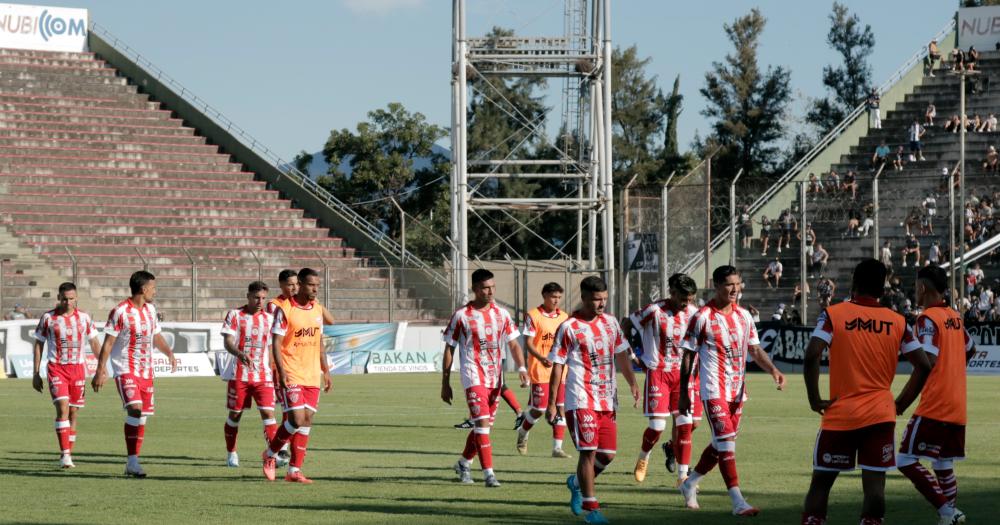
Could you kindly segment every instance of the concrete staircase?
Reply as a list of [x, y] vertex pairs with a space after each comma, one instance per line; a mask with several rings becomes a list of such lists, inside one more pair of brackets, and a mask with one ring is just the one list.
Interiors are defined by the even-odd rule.
[[158, 307], [167, 320], [192, 321], [192, 260], [196, 268], [195, 297], [198, 321], [218, 321], [227, 309], [245, 302], [246, 284], [260, 273], [278, 294], [276, 275], [282, 268], [329, 268], [330, 308], [340, 320], [379, 321], [387, 319], [391, 300], [395, 318], [416, 320], [432, 316], [408, 290], [391, 288], [385, 270], [368, 267], [367, 260], [278, 194], [207, 140], [137, 89], [104, 62], [90, 53], [61, 53], [0, 49], [0, 204], [2, 256], [11, 260], [3, 267], [3, 308], [9, 310], [15, 301], [23, 303], [35, 314], [52, 307], [57, 283], [74, 278], [81, 290], [81, 305], [99, 318], [128, 293], [128, 275], [145, 266], [158, 277]]
[[[922, 124], [927, 104], [933, 101], [937, 109], [936, 127], [929, 127], [923, 141], [924, 161], [907, 163], [903, 171], [897, 172], [887, 166], [880, 178], [880, 234], [882, 242], [889, 240], [892, 246], [894, 269], [907, 290], [911, 290], [916, 271], [915, 267], [902, 268], [900, 251], [906, 240], [905, 218], [930, 194], [936, 197], [938, 214], [933, 222], [934, 235], [918, 235], [923, 258], [933, 242], [937, 240], [945, 251], [948, 246], [948, 188], [941, 168], [953, 169], [959, 161], [959, 135], [943, 131], [942, 126], [951, 115], [959, 113], [959, 79], [939, 70], [934, 78], [925, 78], [922, 84], [914, 88], [894, 110], [883, 115], [882, 130], [872, 129], [845, 155], [817, 176], [824, 178], [831, 168], [842, 177], [850, 169], [858, 174], [859, 190], [855, 202], [845, 193], [823, 193], [807, 203], [808, 215], [819, 241], [831, 255], [827, 275], [837, 283], [837, 299], [848, 296], [853, 268], [861, 258], [874, 256], [872, 238], [848, 238], [844, 236], [851, 211], [863, 213], [864, 207], [872, 202], [872, 181], [871, 158], [880, 141], [885, 140], [894, 154], [900, 144], [909, 152], [906, 130], [915, 118]], [[758, 307], [763, 318], [768, 318], [779, 302], [790, 303], [794, 286], [800, 277], [798, 240], [780, 254], [785, 271], [780, 290], [768, 290], [761, 276], [768, 260], [776, 256], [772, 234], [772, 246], [766, 258], [761, 256], [759, 244], [755, 241], [752, 250], [738, 250], [738, 265], [744, 269], [747, 286], [743, 300]], [[967, 133], [966, 138], [966, 177], [967, 195], [984, 196], [1000, 191], [1000, 176], [983, 172], [981, 164], [989, 145], [1000, 146], [1000, 133]], [[1000, 52], [985, 52], [980, 63], [983, 75], [993, 78], [991, 92], [984, 94], [966, 94], [967, 112], [971, 118], [978, 112], [984, 119], [990, 112], [1000, 115]], [[812, 293], [809, 309], [810, 319], [815, 319], [818, 309], [815, 287], [818, 275], [808, 280]], [[1000, 276], [1000, 269], [983, 259], [981, 263], [989, 279]], [[795, 202], [786, 202], [786, 207], [795, 207]], [[960, 200], [956, 190], [956, 210]], [[755, 230], [755, 237], [759, 235], [759, 225]]]

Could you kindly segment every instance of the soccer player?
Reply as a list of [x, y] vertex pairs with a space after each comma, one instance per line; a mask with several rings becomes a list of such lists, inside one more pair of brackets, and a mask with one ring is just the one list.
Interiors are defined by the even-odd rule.
[[745, 500], [740, 490], [735, 458], [736, 443], [744, 402], [747, 398], [745, 381], [746, 363], [748, 354], [762, 370], [771, 375], [780, 391], [785, 387], [785, 377], [773, 364], [760, 345], [752, 315], [737, 304], [742, 287], [742, 276], [734, 266], [724, 265], [715, 269], [712, 277], [715, 288], [715, 296], [690, 319], [682, 345], [684, 350], [680, 374], [681, 380], [678, 409], [680, 414], [692, 414], [689, 386], [695, 360], [699, 363], [700, 391], [705, 413], [709, 417], [712, 441], [704, 450], [698, 463], [679, 488], [689, 509], [698, 509], [697, 490], [699, 481], [718, 464], [732, 502], [733, 514], [737, 516], [756, 516], [760, 511]]
[[[558, 392], [563, 383], [563, 369], [567, 367], [566, 384], [566, 421], [579, 456], [576, 474], [571, 474], [566, 481], [570, 494], [570, 509], [576, 516], [588, 512], [584, 517], [587, 523], [603, 524], [608, 522], [601, 512], [595, 490], [595, 480], [609, 465], [615, 456], [617, 444], [617, 391], [616, 368], [623, 374], [630, 388], [634, 406], [638, 406], [639, 392], [631, 366], [628, 342], [616, 318], [605, 312], [608, 299], [607, 284], [599, 276], [589, 276], [580, 282], [581, 308], [559, 326], [548, 358], [553, 363], [549, 391]], [[546, 417], [554, 425], [559, 415], [556, 396], [549, 396]]]
[[[804, 505], [802, 524], [816, 525], [825, 524], [829, 493], [840, 472], [853, 470], [856, 462], [860, 467], [864, 498], [860, 523], [864, 525], [881, 524], [885, 512], [884, 489], [886, 472], [895, 466], [894, 443], [895, 418], [916, 399], [930, 372], [930, 363], [902, 316], [878, 304], [885, 285], [887, 270], [883, 263], [867, 258], [857, 265], [853, 275], [851, 300], [828, 307], [820, 314], [804, 357], [804, 379], [811, 409], [822, 415], [822, 423], [815, 442], [812, 480]], [[894, 401], [890, 388], [901, 352], [914, 367], [905, 387]], [[829, 349], [830, 399], [822, 399], [819, 391], [820, 357]]]
[[[267, 314], [273, 317], [277, 309], [288, 306], [290, 299], [298, 293], [299, 287], [297, 272], [291, 269], [283, 269], [278, 276], [279, 286], [282, 293], [275, 297], [268, 302], [266, 308]], [[290, 459], [290, 443], [286, 442], [276, 456], [276, 467], [283, 467], [287, 465]], [[275, 400], [284, 407], [285, 405], [281, 389], [275, 389]], [[283, 426], [287, 420], [288, 413], [282, 409], [282, 417], [281, 426]], [[274, 369], [273, 360], [271, 360], [272, 374], [273, 376]], [[324, 316], [329, 315], [324, 309]], [[332, 322], [325, 324], [332, 324]]]
[[645, 370], [644, 415], [649, 418], [648, 428], [644, 431], [640, 452], [634, 470], [634, 479], [640, 483], [646, 478], [649, 455], [666, 427], [666, 418], [673, 415], [672, 442], [672, 455], [679, 460], [677, 486], [688, 476], [691, 451], [691, 437], [695, 421], [701, 419], [697, 376], [689, 381], [689, 395], [693, 400], [693, 414], [680, 414], [678, 407], [680, 395], [680, 365], [683, 352], [681, 344], [690, 319], [697, 310], [691, 303], [697, 294], [697, 285], [693, 279], [683, 274], [675, 274], [668, 279], [669, 298], [657, 301], [633, 313], [626, 321], [626, 330], [635, 327], [640, 331], [644, 351], [641, 356], [643, 366]]
[[[544, 285], [542, 289], [543, 304], [528, 311], [525, 317], [523, 333], [526, 338], [528, 354], [528, 372], [530, 383], [530, 397], [529, 408], [518, 428], [517, 451], [522, 455], [527, 454], [527, 445], [529, 432], [537, 420], [543, 417], [548, 404], [552, 364], [548, 357], [557, 330], [560, 324], [568, 318], [568, 314], [559, 308], [563, 295], [563, 288], [557, 283], [551, 282]], [[553, 435], [552, 457], [568, 458], [562, 447], [566, 427], [564, 410], [565, 384], [556, 393], [556, 404], [560, 414], [552, 429]], [[565, 380], [565, 367], [563, 377]]]
[[461, 379], [466, 399], [475, 428], [468, 434], [465, 447], [454, 467], [461, 483], [472, 484], [471, 461], [478, 453], [486, 487], [492, 488], [501, 486], [493, 470], [490, 433], [501, 392], [502, 359], [506, 345], [516, 365], [522, 387], [527, 385], [528, 378], [521, 347], [516, 341], [520, 334], [508, 311], [495, 304], [494, 297], [496, 286], [493, 273], [479, 268], [471, 276], [474, 299], [453, 314], [442, 337], [446, 346], [443, 357], [441, 399], [450, 405], [453, 398], [450, 377], [454, 351], [458, 347]]
[[106, 381], [106, 365], [110, 358], [117, 388], [126, 412], [124, 428], [127, 456], [125, 475], [144, 479], [146, 475], [138, 460], [144, 439], [146, 418], [154, 414], [154, 391], [153, 346], [168, 358], [172, 371], [176, 371], [176, 360], [172, 350], [163, 338], [153, 301], [156, 295], [156, 283], [154, 274], [141, 270], [133, 273], [129, 281], [131, 297], [121, 302], [111, 311], [104, 329], [105, 337], [98, 359], [97, 369], [91, 383], [95, 392], [99, 391]]
[[[938, 266], [925, 266], [918, 271], [916, 288], [917, 300], [924, 312], [916, 321], [916, 334], [928, 356], [932, 370], [922, 391], [920, 401], [903, 434], [897, 459], [899, 469], [937, 510], [940, 525], [965, 523], [965, 515], [954, 506], [957, 495], [957, 483], [954, 472], [954, 461], [964, 459], [965, 427], [967, 420], [966, 391], [966, 369], [968, 360], [974, 355], [975, 346], [964, 327], [960, 314], [945, 303], [944, 293], [947, 288], [947, 273]], [[920, 462], [921, 458], [930, 459], [936, 478]]]
[[276, 456], [285, 443], [291, 442], [291, 456], [285, 481], [308, 484], [313, 482], [300, 471], [305, 457], [313, 417], [318, 409], [321, 384], [325, 393], [331, 391], [332, 383], [322, 346], [323, 324], [333, 318], [317, 300], [320, 282], [319, 273], [310, 268], [301, 268], [297, 274], [299, 285], [297, 294], [289, 299], [288, 304], [277, 309], [272, 324], [272, 355], [278, 380], [278, 387], [282, 390], [285, 403], [284, 411], [290, 415], [270, 441], [263, 454], [263, 473], [268, 480], [275, 480]]
[[268, 303], [268, 287], [265, 282], [255, 281], [248, 285], [247, 304], [227, 312], [221, 331], [224, 339], [224, 347], [234, 358], [222, 373], [222, 378], [227, 381], [227, 407], [229, 414], [223, 429], [228, 455], [226, 464], [230, 467], [239, 467], [239, 460], [236, 448], [239, 425], [243, 411], [255, 403], [263, 421], [265, 439], [268, 444], [276, 433], [278, 426], [274, 416], [274, 390], [270, 351], [270, 344], [273, 316], [267, 314], [265, 307]]
[[70, 282], [63, 282], [58, 289], [58, 302], [56, 308], [43, 314], [34, 333], [35, 338], [32, 387], [40, 393], [43, 386], [40, 370], [43, 349], [47, 346], [45, 359], [49, 389], [56, 411], [55, 430], [61, 454], [60, 461], [62, 468], [74, 468], [71, 453], [76, 441], [77, 415], [79, 409], [84, 407], [85, 401], [86, 367], [86, 347], [88, 343], [95, 357], [99, 354], [98, 335], [91, 318], [88, 314], [77, 309], [77, 293], [75, 285]]

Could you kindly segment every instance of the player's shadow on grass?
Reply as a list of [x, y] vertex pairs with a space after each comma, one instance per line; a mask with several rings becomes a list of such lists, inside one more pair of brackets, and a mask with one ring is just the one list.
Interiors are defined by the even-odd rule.
[[[196, 466], [208, 464], [214, 464], [215, 459], [206, 457], [154, 455], [142, 455], [141, 460], [144, 465], [164, 465], [187, 466]], [[119, 454], [85, 453], [73, 453], [74, 462], [84, 464], [124, 464], [124, 456]], [[47, 464], [53, 464], [52, 454], [34, 451], [15, 451], [14, 454], [19, 454], [18, 463], [29, 462]], [[25, 457], [30, 454], [43, 457]]]
[[441, 429], [441, 426], [429, 425], [395, 424], [370, 423], [350, 422], [325, 422], [321, 423], [313, 421], [312, 426], [347, 427], [364, 427], [387, 428], [410, 429], [416, 428], [433, 429]]
[[424, 455], [447, 456], [453, 456], [457, 455], [454, 450], [444, 451], [416, 450], [400, 449], [389, 449], [367, 448], [362, 449], [356, 448], [314, 448], [310, 447], [308, 451], [341, 452], [367, 454], [377, 453], [379, 454], [402, 455]]
[[[261, 507], [287, 511], [288, 510], [371, 513], [382, 515], [417, 515], [436, 516], [443, 519], [454, 518], [465, 518], [481, 520], [485, 517], [483, 512], [472, 509], [460, 509], [442, 508], [439, 501], [430, 499], [424, 500], [427, 506], [391, 504], [392, 499], [379, 498], [376, 502], [368, 503], [358, 503], [347, 501], [322, 504], [248, 505], [227, 504], [231, 506], [261, 508]], [[511, 512], [505, 512], [496, 518], [496, 523], [533, 523], [546, 524], [554, 522], [550, 516], [541, 516], [536, 512], [530, 513], [521, 511], [525, 506], [519, 502], [511, 502]], [[348, 520], [344, 516], [340, 519]], [[571, 521], [579, 521], [579, 518]]]
[[83, 472], [79, 467], [68, 472], [56, 466], [49, 470], [41, 470], [34, 468], [23, 470], [0, 467], [0, 476], [19, 476], [35, 478], [83, 479], [104, 480], [119, 479], [137, 483], [144, 483], [160, 481], [209, 482], [213, 483], [221, 481], [239, 481], [241, 478], [213, 476], [173, 476], [161, 475], [151, 471], [148, 478], [141, 480], [127, 478], [121, 473], [111, 473]]

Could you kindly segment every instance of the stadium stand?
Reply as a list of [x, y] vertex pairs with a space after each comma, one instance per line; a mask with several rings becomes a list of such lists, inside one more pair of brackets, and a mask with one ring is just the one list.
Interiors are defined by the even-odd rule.
[[[392, 306], [397, 319], [420, 319], [430, 315], [408, 290], [390, 288], [385, 270], [369, 267], [367, 260], [281, 195], [139, 89], [94, 53], [68, 53], [0, 49], [0, 208], [4, 224], [0, 231], [3, 287], [4, 304], [23, 303], [36, 315], [54, 305], [48, 291], [75, 274], [82, 291], [81, 306], [101, 316], [126, 295], [128, 274], [146, 265], [158, 276], [158, 308], [169, 321], [192, 320], [192, 301], [197, 300], [197, 320], [221, 320], [226, 310], [244, 301], [247, 282], [261, 274], [277, 295], [276, 273], [284, 267], [329, 267], [331, 310], [341, 320], [376, 321], [387, 319], [390, 290], [395, 293]], [[196, 298], [192, 298], [192, 260], [196, 267]]]

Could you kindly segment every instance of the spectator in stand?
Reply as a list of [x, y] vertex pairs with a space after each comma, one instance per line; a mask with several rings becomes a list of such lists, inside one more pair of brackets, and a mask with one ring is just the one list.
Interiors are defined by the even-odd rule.
[[[796, 282], [793, 293], [792, 301], [791, 304], [795, 305], [800, 303], [802, 296], [802, 286], [800, 282]], [[810, 289], [807, 281], [805, 288], [805, 294], [807, 301], [810, 296]]]
[[864, 220], [860, 228], [860, 230], [864, 237], [869, 237], [870, 229], [874, 227], [874, 219], [871, 210], [866, 211]]
[[927, 107], [925, 111], [925, 121], [924, 125], [927, 127], [934, 127], [934, 120], [936, 117], [936, 107], [933, 102], [929, 102]]
[[957, 133], [960, 125], [961, 125], [961, 121], [957, 115], [953, 115], [945, 124], [943, 128], [945, 131], [949, 131], [953, 133]]
[[760, 323], [760, 312], [752, 305], [747, 305], [746, 308], [750, 314], [755, 323]]
[[902, 260], [902, 267], [907, 268], [907, 256], [910, 254], [915, 254], [915, 266], [919, 267], [921, 258], [920, 246], [919, 241], [911, 232], [908, 237], [904, 246], [901, 250]]
[[984, 127], [985, 123], [978, 113], [975, 114], [973, 119], [970, 123], [968, 131], [971, 132], [980, 132], [983, 127]]
[[742, 249], [749, 250], [752, 248], [753, 226], [753, 221], [747, 206], [743, 206], [740, 216], [740, 226], [742, 235], [741, 242]]
[[977, 65], [979, 57], [979, 52], [971, 45], [965, 57], [965, 66], [968, 71], [973, 71]]
[[782, 252], [782, 244], [786, 249], [790, 248], [790, 242], [793, 237], [793, 233], [798, 229], [797, 221], [789, 209], [784, 209], [778, 220], [782, 229], [778, 244], [777, 250], [778, 254]]
[[932, 244], [928, 251], [928, 254], [926, 260], [927, 264], [932, 265], [941, 265], [942, 255], [940, 245], [940, 241], [934, 240]]
[[873, 171], [886, 162], [891, 151], [884, 139], [883, 139], [876, 148], [871, 161]]
[[893, 165], [893, 169], [897, 171], [902, 171], [905, 164], [905, 153], [904, 146], [900, 145], [897, 149], [893, 157], [892, 161]]
[[804, 234], [805, 236], [805, 250], [807, 257], [811, 256], [813, 252], [816, 236], [811, 223], [807, 223], [805, 228], [800, 230], [796, 237], [801, 241]]
[[835, 170], [831, 170], [828, 174], [826, 180], [826, 187], [825, 189], [828, 194], [835, 194], [839, 188], [840, 184], [840, 178]]
[[969, 268], [966, 273], [966, 279], [967, 293], [971, 295], [976, 286], [982, 281], [984, 280], [984, 273], [977, 261], [970, 270]]
[[941, 56], [936, 40], [931, 40], [928, 46], [928, 53], [924, 61], [928, 76], [934, 77], [934, 69], [937, 62], [941, 60]]
[[852, 205], [848, 212], [848, 217], [847, 228], [843, 236], [844, 238], [853, 237], [858, 237], [860, 224], [861, 213], [856, 205]]
[[921, 161], [926, 160], [922, 153], [922, 145], [921, 140], [926, 131], [915, 118], [908, 130], [908, 135], [910, 146], [911, 155], [915, 156], [915, 158]]
[[808, 185], [807, 189], [807, 193], [812, 196], [812, 201], [815, 202], [822, 191], [823, 190], [822, 183], [819, 178], [814, 173], [810, 173]]
[[811, 261], [808, 270], [810, 274], [808, 278], [813, 278], [815, 274], [819, 274], [820, 278], [823, 278], [825, 273], [825, 269], [828, 263], [829, 258], [829, 254], [821, 244], [817, 242], [816, 247], [811, 256]]
[[872, 88], [870, 93], [866, 101], [866, 103], [869, 113], [869, 125], [871, 129], [881, 129], [880, 104], [880, 97], [877, 88]]
[[921, 213], [919, 208], [913, 206], [900, 226], [904, 226], [907, 237], [913, 234], [911, 233], [920, 227], [920, 219]]
[[834, 296], [836, 288], [834, 281], [829, 278], [821, 278], [817, 284], [817, 288], [819, 299], [819, 304], [821, 311], [829, 306], [830, 306], [833, 295]]
[[965, 53], [961, 49], [956, 47], [951, 51], [952, 71], [957, 72], [963, 70], [965, 66]]
[[[775, 288], [779, 287], [780, 279], [783, 272], [783, 266], [778, 257], [776, 257], [771, 261], [769, 262], [763, 273], [763, 277], [769, 288]], [[773, 286], [771, 285], [773, 280]]]
[[991, 133], [996, 131], [997, 127], [997, 118], [994, 113], [990, 113], [985, 121], [985, 132]]
[[886, 240], [883, 245], [880, 251], [880, 262], [888, 268], [891, 269], [892, 267], [891, 254], [891, 245], [890, 241]]
[[856, 197], [858, 186], [856, 174], [852, 170], [848, 170], [847, 174], [845, 176], [841, 187], [842, 191], [846, 193], [850, 193], [852, 202]]
[[765, 215], [763, 214], [760, 222], [761, 226], [760, 235], [761, 251], [762, 249], [761, 256], [767, 257], [767, 253], [772, 226], [772, 221]]
[[784, 320], [785, 316], [786, 305], [780, 302], [775, 311], [771, 317], [771, 321], [775, 321], [780, 322]]
[[994, 145], [989, 145], [983, 163], [983, 168], [984, 172], [996, 174], [998, 171], [998, 164], [1000, 164], [1000, 157]]
[[28, 315], [27, 311], [24, 306], [19, 303], [16, 303], [13, 308], [4, 318], [6, 320], [20, 320], [27, 319]]

